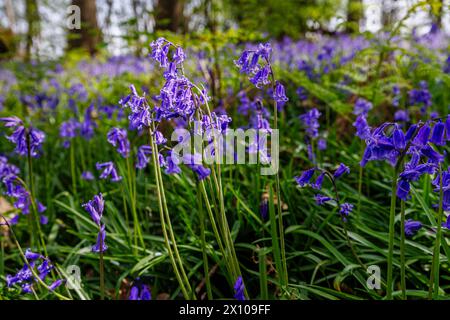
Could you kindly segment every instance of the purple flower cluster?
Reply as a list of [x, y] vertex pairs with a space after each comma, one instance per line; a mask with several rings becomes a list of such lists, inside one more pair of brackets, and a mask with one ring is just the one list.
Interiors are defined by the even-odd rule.
[[[448, 171], [443, 171], [442, 174], [442, 181], [443, 201], [443, 210], [447, 211], [450, 210], [450, 169], [446, 170]], [[439, 192], [440, 191], [441, 175], [437, 174], [435, 179], [431, 182], [435, 187], [434, 192]]]
[[100, 176], [100, 179], [107, 179], [109, 176], [111, 179], [111, 181], [116, 182], [122, 180], [122, 177], [118, 175], [116, 168], [113, 162], [109, 162], [101, 163], [97, 163], [96, 166], [97, 170], [103, 170]]
[[[322, 188], [324, 178], [327, 174], [327, 172], [318, 168], [312, 168], [302, 172], [300, 176], [294, 177], [297, 184], [301, 187], [309, 186], [316, 190], [321, 190]], [[340, 213], [343, 220], [346, 221], [347, 217], [352, 211], [353, 205], [348, 203], [344, 203], [340, 204], [336, 193], [336, 199], [331, 197], [325, 196], [320, 194], [316, 194], [314, 198], [318, 205], [322, 205], [332, 200], [334, 200], [340, 207]], [[328, 174], [329, 178], [335, 181], [345, 174], [351, 173], [349, 167], [342, 163], [341, 163], [332, 175]], [[317, 171], [319, 174], [313, 182], [310, 182]]]
[[83, 207], [90, 215], [95, 224], [99, 227], [99, 230], [96, 243], [92, 248], [92, 252], [96, 252], [97, 253], [101, 252], [105, 252], [108, 248], [105, 242], [106, 236], [105, 225], [100, 223], [103, 215], [104, 207], [104, 201], [103, 197], [101, 193], [98, 194], [94, 196], [93, 199], [82, 205]]
[[[44, 143], [45, 136], [44, 132], [41, 131], [32, 127], [26, 128], [23, 123], [22, 120], [14, 116], [15, 117], [0, 118], [0, 122], [1, 121], [5, 123], [5, 127], [10, 128], [15, 128], [14, 132], [9, 136], [7, 136], [7, 139], [12, 142], [16, 145], [15, 152], [23, 156], [27, 156], [29, 151], [32, 157], [38, 157], [43, 141]], [[28, 150], [28, 144], [30, 149]]]
[[299, 117], [303, 124], [306, 130], [307, 135], [311, 138], [317, 138], [319, 135], [319, 129], [320, 125], [318, 120], [321, 114], [316, 108], [314, 108], [307, 112], [307, 113], [303, 114]]
[[[20, 210], [24, 214], [29, 214], [31, 205], [32, 205], [31, 200], [30, 194], [18, 177], [20, 170], [15, 166], [9, 163], [7, 157], [0, 156], [0, 177], [6, 189], [4, 193], [5, 195], [14, 199], [14, 207]], [[36, 200], [37, 209], [38, 213], [42, 213], [46, 211], [46, 208], [43, 204]], [[41, 215], [40, 220], [41, 224], [45, 224], [49, 221], [45, 215]], [[18, 221], [19, 217], [17, 214], [14, 218], [8, 222], [15, 225]]]
[[353, 114], [358, 115], [353, 125], [357, 130], [356, 134], [360, 139], [364, 140], [370, 137], [370, 126], [368, 125], [367, 118], [368, 112], [373, 108], [372, 103], [362, 98], [358, 98], [355, 103], [354, 108]]
[[[437, 151], [433, 146], [443, 146], [450, 138], [450, 118], [447, 118], [445, 125], [442, 121], [421, 123], [410, 126], [405, 134], [398, 124], [392, 123], [385, 123], [371, 132], [370, 137], [366, 139], [366, 149], [361, 162], [361, 166], [365, 166], [368, 161], [380, 161], [387, 160], [392, 166], [396, 165], [400, 156], [409, 155], [409, 160], [403, 165], [403, 170], [399, 175], [399, 179], [397, 191], [397, 196], [401, 199], [406, 201], [409, 197], [410, 183], [418, 180], [424, 174], [434, 174], [438, 168], [439, 164], [443, 162], [444, 156]], [[392, 131], [387, 129], [392, 127]]]
[[152, 300], [151, 292], [149, 287], [141, 282], [139, 278], [137, 278], [130, 290], [128, 300]]
[[[38, 275], [41, 281], [45, 282], [46, 278], [54, 267], [51, 263], [49, 259], [37, 253], [32, 252], [30, 249], [27, 249], [25, 253], [25, 257], [27, 261], [22, 268], [14, 275], [7, 275], [6, 278], [7, 287], [10, 288], [15, 285], [20, 285], [23, 294], [32, 293], [33, 291], [33, 284], [38, 281], [33, 274], [32, 269], [34, 269]], [[49, 285], [49, 289], [52, 291], [62, 284], [63, 280], [59, 279]]]
[[372, 103], [362, 98], [358, 98], [355, 103], [354, 107], [354, 111], [353, 113], [358, 116], [361, 115], [367, 116], [368, 112], [372, 109], [373, 106]]
[[130, 143], [127, 137], [127, 131], [124, 129], [115, 127], [110, 130], [107, 135], [107, 141], [115, 147], [117, 147], [117, 148], [118, 153], [124, 158], [128, 158], [130, 151]]
[[[256, 50], [244, 50], [239, 59], [235, 61], [235, 65], [239, 68], [241, 72], [250, 76], [249, 80], [253, 84], [258, 88], [261, 88], [266, 85], [270, 84], [269, 76], [272, 72], [271, 69], [270, 60], [272, 49], [270, 43], [264, 44], [259, 44]], [[260, 63], [260, 58], [262, 59], [262, 63]]]
[[78, 136], [82, 137], [86, 140], [90, 140], [94, 135], [94, 131], [96, 124], [92, 118], [92, 114], [94, 110], [94, 105], [90, 105], [84, 112], [84, 117], [83, 121], [79, 121], [73, 117], [67, 121], [61, 123], [59, 133], [60, 136], [63, 140], [63, 148], [69, 148], [72, 139]]

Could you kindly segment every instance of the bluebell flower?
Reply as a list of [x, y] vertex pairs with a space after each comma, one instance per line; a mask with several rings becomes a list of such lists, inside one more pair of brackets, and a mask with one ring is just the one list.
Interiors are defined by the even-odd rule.
[[107, 137], [107, 141], [115, 147], [117, 147], [118, 152], [122, 157], [126, 158], [129, 156], [130, 150], [130, 143], [127, 137], [127, 132], [125, 129], [114, 127], [108, 132]]
[[260, 203], [259, 209], [261, 217], [264, 221], [267, 219], [269, 211], [268, 201], [267, 199], [263, 199]]
[[410, 183], [409, 181], [404, 179], [400, 179], [399, 183], [398, 181], [396, 193], [397, 197], [404, 201], [405, 201], [409, 200], [410, 196], [409, 197], [410, 187]]
[[300, 100], [300, 101], [304, 101], [308, 99], [308, 94], [305, 88], [300, 86], [301, 87], [298, 87], [296, 91], [297, 95]]
[[318, 205], [322, 205], [329, 201], [333, 200], [333, 198], [319, 194], [316, 194], [314, 198], [316, 202]]
[[63, 147], [67, 149], [70, 145], [70, 141], [77, 136], [80, 125], [76, 119], [71, 119], [65, 122], [64, 122], [60, 125], [60, 129], [59, 134], [62, 139], [63, 137]]
[[172, 152], [170, 150], [166, 158], [166, 162], [167, 166], [165, 170], [165, 173], [168, 174], [177, 174], [181, 173], [181, 170], [179, 166], [178, 165], [180, 161], [177, 156], [172, 156]]
[[103, 214], [104, 206], [104, 200], [101, 192], [99, 194], [94, 196], [93, 199], [82, 205], [82, 206], [90, 215], [93, 221], [99, 226], [100, 226], [100, 222]]
[[277, 108], [280, 110], [289, 99], [286, 96], [284, 87], [280, 82], [276, 81], [275, 90], [273, 97], [277, 104]]
[[431, 106], [432, 104], [432, 97], [428, 89], [428, 85], [425, 81], [421, 81], [419, 85], [421, 87], [418, 89], [412, 89], [409, 93], [409, 101], [411, 105], [417, 105], [421, 106], [421, 112], [423, 116], [426, 112], [427, 108]]
[[106, 179], [111, 176], [111, 181], [116, 182], [121, 181], [122, 177], [118, 175], [115, 167], [113, 162], [106, 162], [104, 163], [97, 163], [96, 166], [97, 170], [103, 170], [100, 176], [100, 179]]
[[445, 122], [445, 126], [447, 141], [450, 141], [450, 117], [447, 117], [447, 118]]
[[406, 141], [405, 136], [403, 132], [399, 127], [400, 126], [396, 125], [395, 126], [392, 137], [393, 144], [395, 148], [399, 150], [403, 150], [406, 146]]
[[360, 139], [365, 140], [369, 138], [370, 136], [371, 129], [367, 122], [366, 117], [362, 114], [358, 116], [353, 124], [357, 131], [356, 134]]
[[300, 187], [303, 187], [309, 183], [315, 172], [315, 169], [314, 168], [307, 170], [303, 171], [301, 175], [296, 177], [295, 178], [295, 179], [297, 183]]
[[62, 279], [59, 279], [55, 280], [51, 285], [50, 283], [49, 290], [53, 291], [60, 286], [63, 282], [63, 280]]
[[150, 45], [152, 50], [150, 56], [160, 64], [160, 67], [165, 68], [168, 66], [169, 62], [168, 55], [170, 46], [170, 42], [169, 44], [166, 39], [162, 38], [158, 38], [156, 41], [152, 41]]
[[[394, 97], [392, 101], [392, 105], [396, 107], [398, 107], [400, 102], [401, 97], [401, 93], [400, 88], [398, 85], [394, 85], [392, 91]], [[398, 121], [400, 121], [399, 119]]]
[[32, 252], [30, 248], [28, 248], [25, 252], [25, 258], [29, 261], [34, 261], [38, 259], [42, 258], [42, 256], [41, 254]]
[[[446, 211], [450, 210], [450, 169], [442, 172], [442, 181], [443, 201], [443, 210]], [[432, 183], [435, 187], [434, 192], [440, 192], [441, 186], [441, 180], [440, 182], [441, 177], [438, 173], [435, 178], [432, 182]]]
[[243, 281], [242, 276], [239, 276], [236, 281], [234, 287], [235, 295], [234, 293], [234, 298], [241, 301], [247, 300], [245, 299], [245, 295], [244, 293], [245, 289]]
[[397, 110], [394, 115], [394, 121], [401, 122], [408, 122], [410, 120], [408, 111], [406, 110]]
[[359, 115], [364, 115], [366, 116], [373, 106], [370, 102], [362, 98], [358, 98], [355, 103], [354, 107], [354, 111], [353, 113], [358, 116]]
[[321, 138], [319, 140], [318, 138], [317, 144], [318, 150], [322, 151], [326, 150], [327, 146], [327, 141], [325, 139]]
[[[15, 275], [6, 275], [6, 284], [8, 288], [10, 288], [16, 285], [20, 286], [21, 290], [21, 293], [26, 294], [33, 292], [33, 286], [37, 281], [31, 269], [35, 269], [38, 276], [41, 281], [45, 282], [47, 277], [50, 273], [53, 268], [54, 268], [49, 259], [39, 254], [31, 252], [28, 248], [25, 254], [28, 263], [25, 263], [21, 269], [17, 271]], [[57, 278], [53, 283], [49, 285], [49, 289], [52, 291], [56, 289], [63, 281]]]
[[350, 172], [350, 168], [344, 164], [342, 163], [341, 162], [338, 168], [333, 175], [335, 179], [337, 179], [343, 175], [344, 173], [349, 174]]
[[9, 117], [5, 118], [0, 118], [0, 121], [5, 122], [5, 127], [10, 128], [15, 128], [14, 132], [9, 136], [5, 137], [16, 145], [15, 152], [20, 155], [24, 156], [28, 156], [28, 143], [27, 139], [29, 139], [30, 156], [37, 157], [45, 138], [45, 134], [41, 131], [32, 127], [26, 129], [25, 127], [20, 119], [16, 117]]
[[108, 248], [108, 247], [105, 242], [106, 236], [105, 225], [102, 225], [99, 230], [96, 243], [92, 248], [92, 252], [97, 253], [101, 252], [105, 252]]
[[409, 219], [405, 221], [404, 229], [405, 235], [410, 236], [412, 236], [419, 231], [422, 227], [422, 226], [421, 222], [412, 220], [413, 219]]
[[11, 116], [13, 117], [8, 117], [0, 118], [0, 121], [5, 123], [4, 127], [11, 128], [18, 127], [23, 125], [23, 123], [21, 119], [15, 116]]
[[314, 183], [312, 184], [311, 185], [312, 188], [318, 190], [320, 190], [322, 187], [323, 181], [325, 174], [325, 172], [322, 172], [316, 179]]
[[149, 156], [151, 153], [151, 147], [147, 145], [143, 145], [138, 148], [137, 157], [137, 159], [136, 168], [140, 169], [144, 169], [148, 164], [150, 160]]
[[445, 124], [440, 121], [439, 121], [434, 125], [431, 137], [430, 142], [435, 144], [436, 145], [442, 146], [445, 145], [444, 132], [445, 134]]
[[85, 110], [84, 115], [84, 120], [80, 123], [79, 124], [79, 128], [80, 136], [84, 138], [86, 140], [90, 140], [94, 135], [94, 128], [96, 127], [96, 123], [92, 120], [92, 114], [94, 111], [94, 105], [92, 104]]
[[442, 227], [443, 227], [450, 230], [450, 215], [448, 216], [447, 217], [446, 222], [442, 223]]
[[271, 66], [267, 65], [258, 70], [255, 74], [254, 76], [249, 79], [251, 83], [255, 85], [259, 89], [266, 85], [270, 83], [269, 77], [271, 70], [270, 72], [270, 67]]
[[152, 300], [150, 288], [146, 285], [138, 283], [138, 284], [132, 286], [132, 287], [129, 294], [128, 300]]
[[300, 119], [305, 127], [306, 127], [306, 132], [309, 137], [313, 138], [317, 138], [319, 134], [318, 130], [320, 126], [318, 120], [321, 114], [316, 108], [312, 109], [306, 113], [300, 116]]
[[345, 219], [346, 221], [346, 217], [351, 213], [353, 209], [353, 205], [348, 203], [344, 203], [340, 205], [340, 213], [344, 221]]
[[81, 175], [81, 179], [88, 181], [94, 180], [95, 179], [93, 174], [91, 173], [93, 172], [88, 171], [84, 171]]
[[186, 56], [182, 48], [181, 47], [177, 47], [173, 56], [173, 62], [177, 64], [179, 64], [183, 63], [186, 57]]
[[270, 43], [263, 43], [265, 44], [260, 43], [259, 45], [258, 43], [258, 48], [256, 52], [256, 54], [262, 57], [266, 60], [269, 61], [272, 50]]
[[46, 215], [40, 215], [39, 219], [40, 223], [40, 224], [44, 225], [48, 224], [49, 219], [48, 218]]
[[168, 140], [164, 138], [163, 134], [159, 131], [155, 131], [154, 134], [155, 139], [155, 143], [158, 145], [162, 145], [166, 143], [167, 141]]
[[387, 137], [384, 131], [389, 124], [390, 123], [386, 123], [372, 131], [370, 137], [366, 141], [366, 148], [361, 161], [360, 164], [363, 168], [369, 161], [381, 161], [386, 160], [392, 165], [396, 164], [399, 153], [395, 148], [392, 137]]

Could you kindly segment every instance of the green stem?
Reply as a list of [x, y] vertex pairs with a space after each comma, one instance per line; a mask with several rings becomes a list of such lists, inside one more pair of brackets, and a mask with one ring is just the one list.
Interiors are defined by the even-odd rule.
[[100, 290], [101, 300], [104, 300], [105, 296], [105, 289], [104, 270], [104, 266], [103, 247], [103, 240], [101, 236], [100, 237], [100, 253], [99, 264], [100, 282]]
[[439, 207], [437, 223], [437, 229], [434, 249], [433, 256], [432, 267], [430, 271], [429, 294], [428, 298], [437, 299], [439, 294], [439, 282], [440, 260], [440, 251], [442, 232], [441, 223], [442, 225], [443, 207], [443, 188], [442, 169], [443, 168], [439, 167], [440, 186], [439, 199]]
[[[227, 256], [221, 239], [221, 236], [216, 223], [213, 212], [212, 212], [205, 186], [204, 181], [200, 181], [200, 190], [202, 193], [205, 204], [209, 217], [216, 240], [219, 246], [219, 248], [224, 259], [227, 260], [226, 257]], [[226, 261], [225, 265], [229, 273], [231, 272], [230, 265]], [[230, 278], [230, 282], [234, 281], [234, 279]]]
[[[31, 208], [32, 206], [31, 215], [33, 233], [30, 238], [37, 244], [39, 249], [43, 251], [46, 257], [48, 255], [47, 253], [46, 246], [41, 229], [39, 216], [35, 200], [36, 200], [35, 195], [34, 188], [33, 169], [31, 151], [30, 135], [28, 132], [26, 136], [27, 144], [27, 155], [29, 186], [30, 196]], [[34, 236], [38, 236], [38, 240], [33, 240]], [[35, 234], [37, 231], [37, 235]]]
[[[361, 216], [360, 218], [361, 210], [361, 206], [362, 190], [363, 172], [363, 168], [360, 164], [359, 166], [358, 185], [358, 199], [357, 218], [358, 222], [360, 222]], [[364, 147], [361, 143], [362, 154], [364, 152]], [[360, 156], [361, 159], [363, 155]]]
[[75, 153], [74, 138], [73, 140], [70, 147], [70, 164], [71, 168], [72, 184], [72, 191], [75, 198], [77, 198], [77, 181], [76, 177], [75, 158]]
[[199, 216], [201, 233], [202, 251], [203, 262], [204, 266], [204, 274], [207, 293], [208, 299], [211, 300], [213, 299], [209, 273], [207, 250], [206, 238], [205, 233], [205, 223], [204, 218], [205, 220], [202, 203], [201, 187], [199, 184], [198, 191], [197, 200], [198, 202]]
[[[286, 287], [288, 284], [288, 274], [286, 257], [285, 244], [284, 233], [284, 229], [281, 204], [282, 203], [280, 182], [279, 171], [277, 169], [276, 176], [276, 187], [277, 205], [278, 217], [279, 231], [279, 235], [281, 254], [283, 268], [282, 277], [282, 285]], [[277, 103], [274, 99], [273, 108], [274, 117], [273, 126], [273, 130], [278, 130], [278, 112]], [[270, 67], [270, 72], [273, 92], [275, 92], [275, 86], [276, 86], [274, 73], [269, 61], [267, 61]]]
[[397, 188], [398, 168], [396, 165], [394, 172], [391, 190], [391, 203], [390, 207], [389, 230], [389, 242], [387, 262], [388, 267], [387, 276], [387, 288], [386, 297], [388, 300], [392, 300], [393, 284], [393, 261], [394, 239], [395, 231], [394, 227], [395, 221], [395, 215], [397, 195], [396, 194]]
[[401, 274], [401, 279], [402, 299], [406, 300], [406, 273], [405, 252], [405, 203], [402, 199], [400, 203], [401, 205], [401, 239], [400, 246]]
[[175, 275], [179, 283], [181, 291], [186, 299], [190, 299], [192, 294], [186, 289], [184, 281], [180, 274], [172, 249], [169, 239], [168, 232], [166, 224], [165, 212], [165, 207], [163, 204], [163, 200], [165, 203], [165, 199], [162, 192], [160, 183], [159, 178], [158, 170], [160, 169], [159, 164], [157, 157], [157, 150], [150, 128], [149, 131], [149, 138], [152, 151], [152, 158], [154, 169], [155, 179], [158, 197], [158, 201], [160, 214], [161, 225], [164, 238], [170, 261], [174, 270]]
[[134, 234], [135, 254], [137, 254], [137, 252], [138, 240], [139, 240], [141, 244], [143, 249], [145, 249], [145, 245], [144, 240], [142, 235], [141, 224], [139, 221], [136, 209], [136, 197], [134, 191], [132, 175], [131, 173], [132, 171], [130, 163], [129, 157], [126, 158], [127, 171], [128, 189], [129, 187], [130, 201], [133, 218], [134, 230]]

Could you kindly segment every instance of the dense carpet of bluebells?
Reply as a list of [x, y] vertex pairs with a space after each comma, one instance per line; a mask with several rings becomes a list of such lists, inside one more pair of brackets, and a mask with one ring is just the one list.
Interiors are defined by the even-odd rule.
[[[450, 173], [448, 157], [450, 134], [450, 38], [435, 28], [425, 35], [312, 36], [304, 41], [283, 40], [233, 44], [214, 47], [207, 43], [192, 45], [161, 37], [148, 44], [148, 56], [124, 56], [76, 61], [41, 62], [28, 65], [4, 62], [0, 69], [0, 145], [1, 213], [0, 297], [6, 299], [239, 299], [443, 299], [449, 291], [450, 244]], [[175, 145], [184, 141], [171, 139], [173, 131], [182, 129], [197, 136], [211, 129], [221, 133], [237, 129], [256, 129], [269, 136], [279, 131], [279, 171], [272, 175], [261, 175], [259, 170], [277, 155], [265, 153], [257, 164], [205, 163], [195, 150], [173, 158]], [[249, 157], [260, 152], [260, 140], [246, 142], [245, 151]], [[213, 159], [221, 156], [213, 145]], [[202, 143], [217, 141], [213, 136]], [[378, 278], [369, 270], [378, 270]]]

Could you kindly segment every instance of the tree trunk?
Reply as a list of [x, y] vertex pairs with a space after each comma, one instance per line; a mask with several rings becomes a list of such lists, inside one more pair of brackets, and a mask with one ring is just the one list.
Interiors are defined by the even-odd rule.
[[15, 31], [16, 25], [16, 19], [15, 14], [14, 7], [12, 3], [12, 0], [6, 0], [5, 3], [5, 7], [6, 13], [9, 23], [9, 28], [13, 31]]
[[397, 6], [398, 4], [396, 0], [383, 0], [382, 5], [382, 24], [385, 29], [390, 30], [390, 28], [394, 25], [397, 15]]
[[155, 16], [155, 30], [166, 30], [174, 32], [185, 31], [185, 26], [184, 5], [185, 0], [158, 0], [157, 2]]
[[27, 28], [26, 38], [25, 61], [29, 61], [31, 56], [31, 51], [33, 44], [33, 39], [39, 34], [40, 20], [38, 8], [37, 0], [26, 0], [25, 4], [26, 18], [28, 29]]
[[359, 32], [360, 30], [360, 24], [363, 19], [363, 7], [362, 0], [348, 0], [347, 9], [347, 32]]
[[72, 0], [72, 5], [77, 5], [80, 9], [80, 13], [81, 29], [75, 29], [69, 31], [68, 36], [68, 50], [77, 49], [83, 49], [87, 51], [92, 55], [96, 53], [98, 49], [98, 46], [101, 41], [101, 31], [98, 24], [97, 15], [96, 0]]

